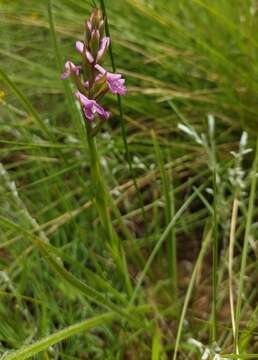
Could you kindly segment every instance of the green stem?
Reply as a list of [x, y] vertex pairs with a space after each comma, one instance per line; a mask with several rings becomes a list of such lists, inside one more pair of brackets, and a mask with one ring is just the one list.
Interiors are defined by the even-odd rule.
[[109, 211], [108, 204], [108, 195], [103, 178], [101, 172], [99, 159], [96, 144], [95, 139], [92, 135], [91, 127], [87, 122], [86, 124], [87, 136], [89, 152], [90, 156], [91, 174], [92, 183], [94, 187], [94, 197], [96, 205], [100, 218], [101, 223], [105, 232], [106, 237], [113, 257], [116, 265], [119, 271], [123, 276], [123, 277], [128, 295], [132, 295], [132, 287], [126, 263], [125, 257], [123, 252], [120, 248], [120, 244], [118, 236], [113, 227], [112, 222]]
[[212, 276], [212, 286], [213, 290], [212, 307], [212, 320], [211, 339], [213, 343], [215, 343], [217, 338], [217, 309], [218, 293], [217, 295], [218, 289], [218, 229], [217, 206], [217, 191], [216, 174], [216, 170], [214, 167], [213, 174], [213, 190], [214, 194], [213, 209], [213, 253]]
[[[120, 95], [117, 95], [117, 100], [118, 104], [121, 127], [122, 135], [125, 151], [125, 157], [127, 161], [129, 168], [129, 169], [138, 198], [140, 203], [143, 220], [145, 224], [146, 225], [147, 225], [147, 221], [146, 213], [144, 207], [144, 202], [140, 191], [137, 183], [135, 173], [132, 164], [131, 153], [130, 155], [129, 146], [127, 140], [127, 132], [123, 114], [122, 100]], [[105, 31], [107, 36], [111, 39], [108, 22], [106, 9], [104, 0], [100, 0], [101, 7], [103, 15], [105, 19]], [[116, 70], [116, 66], [114, 56], [113, 54], [112, 41], [110, 41], [109, 51], [112, 68], [112, 69], [115, 74]], [[146, 227], [145, 225], [146, 233], [147, 233], [147, 226]]]
[[[212, 316], [211, 327], [211, 341], [214, 346], [217, 340], [217, 319], [218, 297], [218, 265], [219, 257], [218, 222], [218, 195], [217, 178], [218, 174], [216, 154], [215, 137], [214, 130], [210, 128], [209, 133], [211, 148], [210, 159], [212, 166], [212, 172], [213, 194], [213, 236], [212, 257], [213, 261], [212, 262], [212, 310], [211, 318]], [[209, 155], [209, 150], [207, 147], [207, 151]]]
[[250, 191], [248, 208], [247, 215], [245, 232], [244, 237], [244, 241], [241, 262], [240, 274], [239, 279], [239, 285], [237, 299], [236, 310], [236, 314], [235, 318], [236, 328], [234, 346], [234, 351], [237, 355], [239, 348], [239, 330], [241, 313], [242, 301], [244, 289], [244, 280], [246, 267], [249, 244], [249, 238], [251, 230], [253, 213], [254, 209], [254, 205], [256, 194], [257, 175], [258, 159], [258, 138], [257, 136], [256, 148], [256, 152], [253, 164], [251, 175], [252, 176], [251, 181], [251, 187]]
[[181, 312], [176, 338], [174, 352], [171, 358], [172, 360], [176, 360], [179, 348], [179, 346], [183, 329], [183, 325], [184, 323], [187, 310], [192, 293], [198, 272], [200, 269], [200, 267], [209, 244], [211, 236], [211, 231], [208, 231], [208, 232], [204, 238], [202, 244], [202, 246], [195, 264], [185, 297], [183, 305]]

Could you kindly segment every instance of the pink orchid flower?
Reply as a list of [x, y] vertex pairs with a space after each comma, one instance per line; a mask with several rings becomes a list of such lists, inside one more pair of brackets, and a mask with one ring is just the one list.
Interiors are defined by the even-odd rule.
[[89, 99], [84, 95], [78, 91], [75, 94], [75, 95], [79, 100], [83, 108], [84, 113], [89, 122], [92, 122], [94, 119], [95, 114], [98, 114], [101, 119], [106, 120], [107, 120], [110, 115], [111, 114], [107, 111], [106, 111], [94, 100]]
[[78, 76], [80, 72], [81, 66], [77, 66], [70, 61], [68, 61], [65, 63], [65, 67], [66, 71], [61, 74], [61, 78], [62, 80], [69, 77], [70, 76], [74, 73], [75, 74]]
[[123, 79], [121, 74], [116, 74], [108, 72], [102, 67], [98, 64], [96, 64], [95, 67], [102, 75], [106, 75], [107, 79], [107, 84], [111, 93], [114, 94], [125, 95], [127, 90], [124, 84], [125, 83], [125, 79]]

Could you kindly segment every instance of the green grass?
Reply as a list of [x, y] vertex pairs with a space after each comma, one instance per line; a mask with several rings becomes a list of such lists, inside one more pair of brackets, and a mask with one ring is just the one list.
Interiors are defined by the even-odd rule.
[[[106, 65], [110, 70], [115, 68], [127, 78], [128, 94], [122, 99], [108, 95], [104, 104], [113, 114], [93, 143], [87, 136], [84, 121], [73, 96], [74, 89], [69, 81], [59, 81], [65, 59], [79, 60], [74, 47], [75, 40], [83, 38], [83, 22], [90, 14], [92, 2], [85, 0], [55, 0], [49, 1], [19, 0], [1, 0], [0, 4], [1, 28], [0, 57], [0, 306], [0, 359], [130, 359], [162, 360], [201, 359], [205, 351], [212, 360], [217, 352], [223, 359], [258, 359], [257, 330], [258, 311], [257, 302], [257, 181], [258, 45], [257, 4], [252, 0], [241, 1], [225, 0], [109, 0], [98, 4], [105, 7], [112, 43], [112, 54]], [[243, 130], [248, 133], [248, 142], [244, 143]], [[215, 117], [214, 129], [210, 114]]]

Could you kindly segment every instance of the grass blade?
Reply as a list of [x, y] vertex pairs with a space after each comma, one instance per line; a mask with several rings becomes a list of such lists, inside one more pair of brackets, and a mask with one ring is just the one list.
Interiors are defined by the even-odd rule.
[[161, 341], [161, 334], [159, 329], [157, 328], [153, 336], [152, 345], [152, 355], [151, 360], [158, 360], [160, 359], [160, 355], [162, 346]]
[[[165, 169], [164, 163], [159, 145], [157, 139], [157, 138], [155, 133], [153, 129], [152, 135], [156, 157], [158, 164], [161, 177], [162, 184], [165, 202], [165, 213], [166, 225], [168, 226], [169, 223], [174, 216], [175, 211], [174, 206], [174, 194], [173, 183], [169, 181], [168, 175]], [[172, 285], [176, 295], [178, 291], [177, 286], [177, 259], [176, 242], [176, 238], [174, 229], [172, 228], [171, 232], [168, 236], [168, 244], [167, 248], [168, 258], [168, 274], [172, 281]]]
[[178, 351], [182, 333], [184, 320], [186, 315], [186, 313], [190, 299], [194, 285], [199, 268], [202, 262], [203, 258], [205, 254], [211, 238], [211, 231], [209, 231], [206, 235], [202, 243], [202, 246], [197, 259], [196, 262], [191, 278], [190, 282], [187, 289], [182, 310], [180, 317], [177, 333], [176, 338], [174, 352], [172, 358], [174, 360], [178, 359], [177, 358]]
[[98, 326], [103, 325], [115, 319], [116, 315], [111, 312], [109, 312], [86, 320], [67, 327], [29, 345], [27, 345], [18, 350], [5, 355], [0, 359], [5, 360], [22, 360], [27, 359], [41, 352], [51, 346], [57, 343], [77, 334], [83, 331], [88, 331]]
[[0, 77], [3, 81], [9, 88], [14, 94], [23, 107], [26, 112], [31, 115], [34, 120], [38, 125], [42, 131], [48, 138], [52, 138], [50, 130], [48, 128], [38, 114], [38, 113], [30, 102], [27, 98], [19, 89], [15, 84], [1, 68], [0, 70]]
[[256, 194], [257, 175], [258, 159], [258, 138], [257, 136], [256, 147], [256, 151], [252, 169], [251, 174], [251, 187], [250, 191], [248, 208], [246, 221], [246, 225], [245, 229], [243, 250], [242, 252], [241, 265], [239, 279], [239, 283], [237, 299], [235, 321], [235, 333], [234, 350], [236, 354], [238, 352], [239, 342], [239, 332], [241, 313], [242, 302], [244, 289], [244, 280], [246, 268], [247, 259], [249, 244], [249, 238], [251, 230], [253, 214], [254, 212], [254, 205]]

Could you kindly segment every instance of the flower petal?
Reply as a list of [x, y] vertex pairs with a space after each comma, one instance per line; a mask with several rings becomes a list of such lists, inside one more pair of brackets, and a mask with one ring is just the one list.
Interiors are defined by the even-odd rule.
[[94, 61], [94, 59], [91, 53], [87, 50], [86, 49], [86, 53], [87, 61], [88, 59], [89, 63], [93, 63]]
[[110, 116], [110, 113], [109, 112], [104, 110], [101, 105], [98, 104], [95, 100], [89, 99], [84, 95], [78, 91], [75, 94], [75, 95], [79, 100], [83, 108], [84, 114], [87, 120], [91, 122], [94, 120], [94, 115], [96, 112], [99, 116], [101, 118], [105, 120]]
[[92, 109], [85, 107], [83, 109], [86, 119], [87, 118], [91, 123], [94, 119], [94, 114], [92, 110]]
[[110, 38], [108, 37], [103, 37], [100, 44], [100, 48], [97, 55], [97, 61], [100, 61], [107, 49], [110, 43]]
[[76, 41], [76, 48], [78, 52], [82, 54], [84, 49], [84, 43], [80, 41]]
[[61, 80], [63, 80], [69, 77], [70, 76], [70, 72], [66, 71], [62, 73], [60, 77]]
[[96, 64], [95, 67], [100, 73], [104, 75], [104, 74], [108, 72], [103, 68], [103, 67], [98, 64]]
[[104, 108], [102, 108], [96, 101], [95, 103], [94, 110], [98, 113], [101, 118], [105, 120], [109, 118], [108, 117], [110, 116], [110, 113], [109, 112], [104, 110]]
[[87, 29], [88, 29], [89, 32], [93, 31], [92, 30], [92, 24], [90, 20], [87, 20], [85, 24]]
[[79, 101], [80, 101], [83, 106], [87, 106], [90, 101], [88, 98], [79, 91], [76, 91], [75, 95]]
[[65, 69], [67, 70], [63, 73], [62, 73], [60, 77], [62, 80], [70, 76], [71, 76], [72, 73], [76, 73], [74, 74], [79, 75], [81, 67], [82, 66], [77, 66], [73, 63], [71, 61], [67, 61], [65, 64]]

